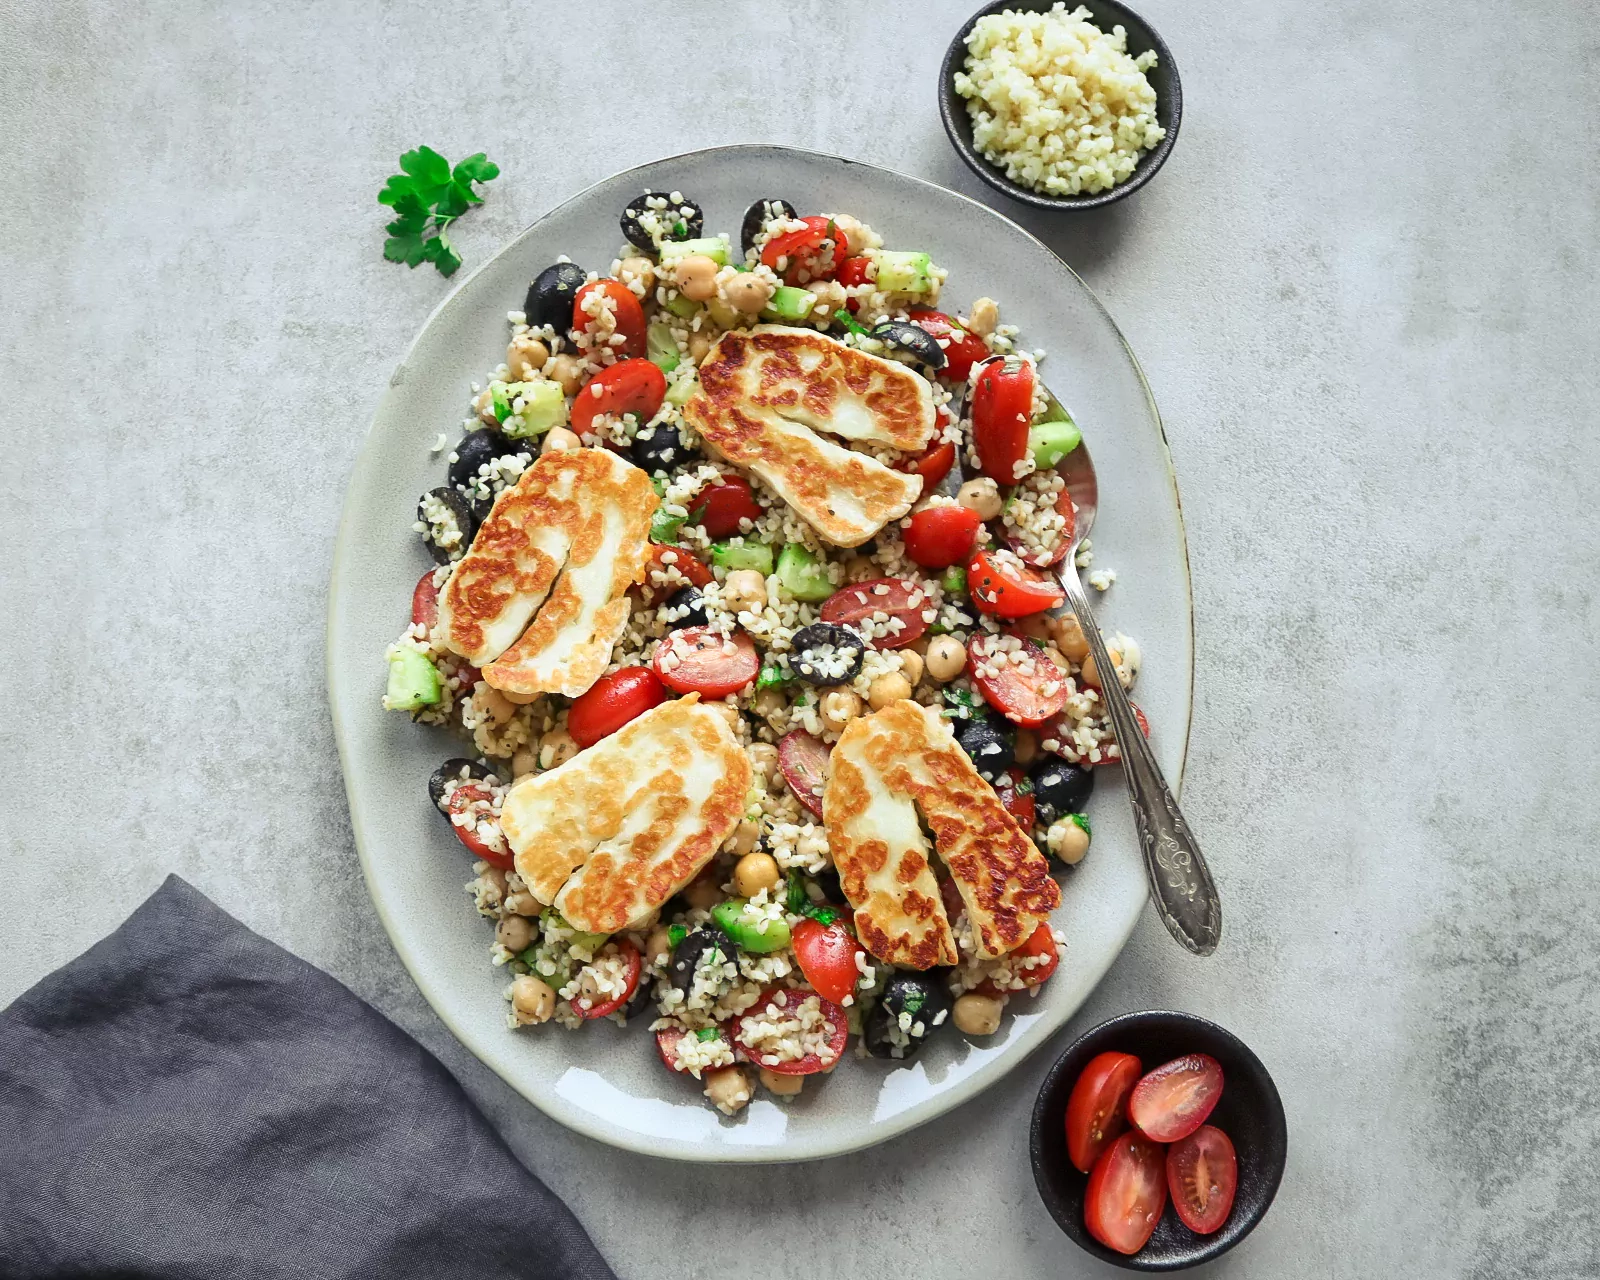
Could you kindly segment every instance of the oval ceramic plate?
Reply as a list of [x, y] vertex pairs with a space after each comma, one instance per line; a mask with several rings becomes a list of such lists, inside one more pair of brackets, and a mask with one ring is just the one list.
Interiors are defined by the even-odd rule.
[[1120, 582], [1104, 600], [1103, 623], [1138, 638], [1145, 658], [1137, 692], [1167, 776], [1181, 775], [1190, 713], [1192, 636], [1186, 552], [1177, 494], [1157, 412], [1139, 367], [1110, 317], [1086, 286], [1042, 244], [988, 207], [922, 181], [838, 158], [764, 145], [704, 150], [637, 168], [604, 181], [550, 212], [465, 280], [432, 314], [391, 379], [353, 473], [335, 551], [328, 628], [328, 683], [357, 846], [375, 904], [396, 949], [426, 998], [458, 1039], [534, 1104], [579, 1133], [643, 1153], [695, 1161], [774, 1161], [819, 1158], [875, 1144], [940, 1114], [1000, 1079], [1072, 1015], [1121, 949], [1146, 901], [1146, 885], [1120, 777], [1104, 770], [1090, 809], [1096, 833], [1093, 851], [1065, 880], [1064, 904], [1054, 921], [1070, 941], [1064, 962], [1038, 998], [1015, 1000], [998, 1034], [982, 1042], [945, 1034], [908, 1065], [851, 1058], [787, 1106], [762, 1093], [733, 1120], [707, 1107], [694, 1080], [665, 1072], [642, 1025], [511, 1031], [505, 1026], [507, 976], [488, 962], [489, 931], [463, 890], [471, 863], [426, 799], [425, 780], [443, 757], [462, 753], [457, 739], [380, 709], [386, 646], [407, 622], [411, 589], [428, 561], [411, 525], [418, 495], [442, 482], [443, 458], [429, 451], [441, 430], [456, 440], [473, 384], [504, 357], [508, 310], [519, 308], [530, 279], [562, 253], [593, 269], [608, 266], [621, 243], [617, 217], [629, 197], [645, 189], [680, 190], [704, 205], [707, 233], [736, 231], [752, 199], [783, 196], [805, 211], [849, 212], [877, 228], [890, 247], [926, 250], [951, 272], [943, 301], [954, 310], [991, 295], [1030, 345], [1048, 351], [1042, 373], [1089, 438], [1099, 471], [1102, 502], [1094, 539], [1100, 563], [1117, 568]]

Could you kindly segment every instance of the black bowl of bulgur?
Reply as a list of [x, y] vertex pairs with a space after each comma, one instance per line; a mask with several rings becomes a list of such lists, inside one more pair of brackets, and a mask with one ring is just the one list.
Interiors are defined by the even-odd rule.
[[[952, 40], [940, 68], [939, 105], [944, 128], [959, 156], [983, 182], [1010, 198], [1045, 210], [1082, 210], [1102, 207], [1131, 194], [1152, 180], [1175, 144], [1183, 112], [1179, 71], [1168, 47], [1154, 28], [1118, 0], [1084, 0], [1075, 9], [1059, 0], [996, 0], [973, 15]], [[1071, 83], [1040, 84], [1047, 67], [1054, 73], [1065, 71]], [[1024, 110], [1014, 106], [1013, 88], [1033, 103]], [[1087, 89], [1096, 107], [1072, 100]]]

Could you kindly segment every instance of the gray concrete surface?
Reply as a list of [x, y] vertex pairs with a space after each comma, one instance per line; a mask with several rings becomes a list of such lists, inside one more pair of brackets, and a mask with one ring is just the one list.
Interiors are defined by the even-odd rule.
[[[1140, 1], [1179, 57], [1189, 114], [1160, 179], [1123, 207], [1060, 224], [1023, 214], [1103, 296], [1143, 360], [1164, 412], [1188, 513], [1198, 621], [1198, 697], [1186, 799], [1227, 896], [1228, 933], [1213, 961], [1187, 961], [1149, 916], [1076, 1025], [1125, 1009], [1169, 1005], [1212, 1016], [1246, 1037], [1277, 1075], [1290, 1116], [1293, 1154], [1275, 1211], [1212, 1275], [1571, 1277], [1600, 1275], [1594, 1188], [1600, 1037], [1597, 523], [1600, 174], [1593, 145], [1600, 29], [1589, 6], [1559, 0], [1483, 5]], [[595, 1146], [547, 1122], [459, 1049], [417, 995], [380, 931], [357, 870], [322, 688], [322, 619], [335, 519], [356, 446], [394, 359], [448, 284], [383, 262], [377, 188], [404, 147], [489, 151], [506, 173], [458, 233], [469, 265], [571, 191], [629, 164], [703, 145], [759, 139], [837, 151], [986, 195], [950, 152], [934, 115], [934, 68], [964, 4], [556, 3], [229, 4], [0, 0], [0, 154], [6, 233], [0, 240], [0, 451], [8, 528], [0, 872], [0, 1000], [8, 999], [118, 923], [170, 870], [180, 872], [250, 924], [337, 975], [443, 1055], [533, 1168], [568, 1198], [623, 1276], [1109, 1276], [1060, 1236], [1037, 1203], [1024, 1161], [1024, 1123], [1045, 1057], [946, 1120], [870, 1153], [807, 1167], [728, 1171], [670, 1166]]]

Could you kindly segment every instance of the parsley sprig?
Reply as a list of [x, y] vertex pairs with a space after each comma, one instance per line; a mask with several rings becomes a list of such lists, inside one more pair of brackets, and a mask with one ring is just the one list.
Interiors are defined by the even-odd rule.
[[385, 259], [415, 268], [424, 261], [432, 262], [443, 276], [449, 277], [461, 266], [461, 259], [445, 231], [453, 221], [482, 200], [473, 185], [486, 183], [499, 176], [500, 169], [482, 153], [472, 155], [453, 166], [441, 155], [425, 145], [400, 156], [401, 173], [390, 176], [378, 195], [379, 203], [392, 207], [396, 218], [386, 227], [389, 234], [384, 246]]

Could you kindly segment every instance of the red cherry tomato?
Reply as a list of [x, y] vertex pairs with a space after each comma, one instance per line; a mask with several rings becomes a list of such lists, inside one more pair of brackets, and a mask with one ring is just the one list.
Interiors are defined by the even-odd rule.
[[750, 637], [742, 632], [729, 638], [707, 627], [693, 627], [671, 633], [658, 647], [653, 662], [655, 672], [667, 687], [680, 694], [696, 692], [709, 699], [719, 700], [737, 692], [756, 679], [760, 669], [760, 658]]
[[978, 336], [958, 327], [948, 314], [933, 310], [914, 308], [909, 311], [910, 318], [937, 340], [943, 341], [947, 363], [940, 375], [955, 382], [966, 382], [974, 364], [990, 357], [989, 349]]
[[630, 666], [602, 676], [589, 690], [574, 700], [569, 710], [568, 731], [579, 747], [586, 748], [615, 732], [633, 719], [666, 700], [666, 692], [655, 672], [643, 666]]
[[1089, 1061], [1075, 1083], [1065, 1111], [1065, 1126], [1068, 1154], [1073, 1166], [1083, 1172], [1089, 1172], [1102, 1152], [1127, 1126], [1126, 1102], [1142, 1071], [1142, 1064], [1136, 1056], [1118, 1052], [1103, 1052]]
[[898, 465], [899, 470], [920, 475], [923, 480], [921, 496], [926, 496], [934, 492], [952, 468], [955, 460], [955, 445], [947, 442], [935, 445], [915, 459], [902, 460]]
[[990, 362], [979, 371], [969, 400], [974, 443], [982, 472], [1004, 487], [1017, 482], [1016, 465], [1028, 454], [1028, 434], [1032, 416], [1035, 377], [1033, 365], [1028, 361], [1009, 358]]
[[[853, 627], [869, 638], [873, 646], [883, 650], [898, 649], [914, 643], [929, 626], [923, 612], [934, 607], [926, 591], [916, 583], [907, 579], [883, 578], [860, 583], [840, 589], [823, 603], [820, 613], [822, 621]], [[890, 626], [889, 622], [898, 619], [902, 625], [898, 630]], [[878, 620], [878, 614], [886, 614], [888, 621]]]
[[1145, 1074], [1137, 1083], [1129, 1100], [1129, 1117], [1134, 1126], [1154, 1142], [1176, 1142], [1190, 1135], [1204, 1123], [1221, 1097], [1224, 1082], [1221, 1064], [1207, 1054], [1191, 1054], [1166, 1063]]
[[[687, 1074], [687, 1069], [677, 1064], [676, 1052], [678, 1043], [687, 1035], [696, 1034], [680, 1027], [668, 1026], [660, 1029], [655, 1033], [657, 1050], [663, 1063], [674, 1073]], [[719, 1034], [724, 1040], [729, 1039], [724, 1029], [718, 1028]]]
[[761, 262], [779, 274], [789, 285], [800, 285], [812, 281], [831, 278], [848, 253], [846, 242], [828, 217], [812, 216], [802, 219], [806, 229], [781, 234], [768, 241], [761, 252]]
[[642, 357], [646, 354], [646, 323], [643, 310], [637, 297], [624, 285], [613, 279], [601, 279], [584, 284], [574, 296], [572, 328], [586, 334], [594, 323], [594, 319], [585, 308], [587, 300], [595, 292], [602, 292], [612, 300], [615, 319], [615, 332], [624, 338], [624, 343], [611, 349], [619, 356]]
[[602, 415], [619, 416], [632, 413], [640, 424], [649, 421], [661, 407], [666, 393], [666, 379], [659, 367], [649, 359], [624, 359], [598, 372], [583, 387], [576, 396], [570, 413], [571, 429], [587, 440], [592, 435], [594, 419]]
[[1031, 552], [1025, 550], [1020, 539], [1007, 528], [1005, 538], [1007, 545], [1027, 565], [1042, 569], [1049, 568], [1064, 559], [1071, 546], [1075, 528], [1076, 512], [1069, 492], [1064, 486], [1056, 500], [1055, 511], [1064, 518], [1064, 524], [1056, 540], [1047, 551]]
[[861, 975], [855, 959], [860, 948], [856, 940], [844, 926], [837, 923], [825, 926], [813, 919], [805, 919], [794, 926], [791, 937], [795, 955], [804, 976], [814, 989], [827, 1000], [839, 1004], [852, 994]]
[[[863, 256], [847, 257], [835, 270], [834, 277], [837, 282], [847, 287], [857, 287], [870, 282], [873, 277], [871, 260]], [[847, 309], [853, 314], [858, 311], [859, 303], [854, 297], [846, 300]]]
[[1002, 990], [992, 979], [986, 980], [973, 989], [977, 992], [997, 998], [1010, 992], [1041, 987], [1059, 966], [1060, 956], [1050, 924], [1046, 921], [1041, 923], [1023, 944], [1009, 954], [1021, 958], [1038, 958], [1041, 963], [1015, 973], [1013, 978], [1020, 986], [1012, 985]]
[[711, 539], [724, 539], [743, 533], [740, 522], [745, 519], [756, 521], [764, 513], [755, 498], [751, 483], [743, 475], [730, 474], [717, 484], [705, 487], [693, 501], [690, 522], [699, 524]]
[[1022, 769], [1013, 766], [994, 783], [994, 789], [1004, 808], [1010, 814], [1024, 834], [1031, 836], [1035, 825], [1036, 807], [1032, 790]]
[[[831, 1069], [842, 1057], [848, 1038], [848, 1021], [845, 1009], [820, 994], [816, 997], [828, 1024], [827, 1056], [812, 1053], [796, 1060], [775, 1063], [766, 1060], [742, 1039], [744, 1016], [736, 1017], [732, 1024], [732, 1039], [752, 1063], [778, 1074], [789, 1075], [807, 1075]], [[748, 1014], [752, 1015], [774, 1002], [782, 1011], [791, 1001], [800, 1002], [809, 997], [807, 993], [787, 988], [769, 988]]]
[[1165, 1207], [1167, 1193], [1162, 1148], [1134, 1131], [1118, 1137], [1100, 1156], [1091, 1171], [1085, 1193], [1085, 1224], [1091, 1235], [1106, 1247], [1129, 1256], [1139, 1251], [1153, 1234]]
[[1167, 1183], [1177, 1215], [1189, 1229], [1200, 1235], [1212, 1234], [1224, 1224], [1231, 1211], [1237, 1185], [1237, 1158], [1232, 1142], [1220, 1128], [1203, 1124], [1196, 1132], [1168, 1148], [1166, 1160]]
[[439, 588], [435, 585], [434, 570], [430, 568], [418, 579], [413, 592], [411, 607], [411, 619], [413, 625], [421, 625], [430, 629], [437, 623]]
[[[1071, 733], [1074, 722], [1061, 715], [1055, 715], [1041, 726], [1039, 733], [1041, 741], [1054, 739], [1061, 743], [1063, 748], [1061, 754], [1071, 762], [1090, 767], [1098, 767], [1120, 763], [1120, 755], [1112, 756], [1102, 752], [1100, 760], [1086, 761], [1071, 749]], [[1149, 738], [1150, 726], [1144, 712], [1137, 704], [1130, 701], [1130, 705], [1145, 737]]]
[[955, 564], [966, 564], [982, 522], [977, 513], [968, 507], [952, 504], [940, 504], [921, 509], [912, 515], [903, 536], [906, 552], [913, 561], [924, 568], [943, 569]]
[[1039, 726], [1062, 710], [1070, 694], [1068, 674], [1057, 666], [1034, 641], [1018, 636], [1021, 647], [1015, 650], [1000, 650], [1001, 638], [977, 632], [968, 644], [969, 669], [974, 683], [989, 704], [1015, 723], [1027, 727]]
[[492, 798], [489, 786], [480, 782], [469, 782], [455, 788], [446, 802], [444, 811], [451, 820], [451, 827], [459, 840], [474, 856], [503, 870], [514, 870], [513, 856], [506, 845], [503, 834], [498, 836], [499, 849], [479, 834], [475, 823], [464, 826], [455, 823], [455, 816], [467, 811], [473, 801], [488, 801]]
[[1023, 563], [1012, 553], [979, 549], [967, 564], [969, 594], [980, 611], [1002, 618], [1024, 617], [1057, 607], [1065, 601], [1065, 593], [1056, 582]]
[[573, 1001], [573, 1009], [584, 1019], [595, 1019], [607, 1016], [621, 1008], [633, 996], [639, 984], [642, 968], [642, 959], [637, 947], [625, 937], [606, 945], [614, 946], [625, 962], [624, 987], [622, 994], [605, 1002], [591, 1006], [586, 1005], [582, 996]]
[[680, 588], [677, 583], [662, 587], [651, 581], [651, 574], [660, 571], [675, 571], [690, 585], [698, 587], [708, 585], [713, 579], [712, 570], [684, 547], [651, 542], [650, 549], [651, 558], [642, 587], [645, 600], [654, 600], [657, 595], [668, 596]]
[[779, 763], [787, 784], [803, 805], [818, 817], [822, 817], [822, 794], [831, 751], [828, 746], [802, 729], [793, 729], [779, 741]]
[[[941, 901], [948, 918], [953, 924], [966, 910], [965, 902], [961, 897], [959, 889], [954, 880], [946, 878], [940, 882]], [[992, 989], [988, 994], [995, 994]]]

